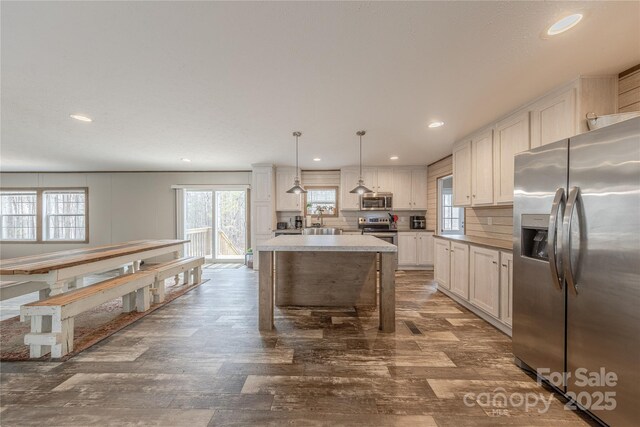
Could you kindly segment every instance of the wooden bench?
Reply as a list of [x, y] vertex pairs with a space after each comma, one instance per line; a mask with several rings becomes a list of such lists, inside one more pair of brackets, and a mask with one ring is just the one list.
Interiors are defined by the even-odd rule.
[[49, 294], [49, 285], [45, 282], [12, 281], [0, 282], [0, 301], [2, 301], [35, 292], [39, 292], [39, 299], [47, 298]]
[[[50, 347], [52, 357], [59, 358], [73, 350], [74, 317], [81, 313], [99, 305], [119, 297], [134, 299], [137, 311], [142, 312], [150, 309], [150, 289], [154, 282], [155, 276], [152, 272], [137, 272], [120, 276], [43, 300], [21, 306], [21, 320], [25, 321], [29, 316], [31, 323], [31, 332], [25, 335], [24, 342], [30, 346], [30, 357], [37, 358], [47, 353], [48, 347]], [[125, 305], [122, 310], [129, 311], [134, 307]]]
[[184, 284], [193, 284], [201, 282], [202, 268], [204, 261], [204, 257], [187, 257], [169, 261], [164, 263], [146, 266], [144, 271], [154, 272], [155, 276], [155, 283], [152, 289], [154, 303], [159, 303], [165, 300], [165, 280], [171, 277], [175, 277], [175, 284], [179, 284], [179, 275], [184, 274]]

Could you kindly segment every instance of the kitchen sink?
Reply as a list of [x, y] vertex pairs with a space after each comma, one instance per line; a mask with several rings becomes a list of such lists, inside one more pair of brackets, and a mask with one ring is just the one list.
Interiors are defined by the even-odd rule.
[[316, 228], [306, 228], [303, 230], [303, 234], [306, 235], [338, 235], [342, 234], [342, 229], [336, 228], [329, 228], [320, 227]]

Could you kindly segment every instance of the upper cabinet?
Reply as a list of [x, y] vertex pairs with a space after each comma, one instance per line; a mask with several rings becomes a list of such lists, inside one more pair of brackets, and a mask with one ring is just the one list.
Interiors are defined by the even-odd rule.
[[471, 206], [471, 141], [466, 141], [461, 143], [456, 144], [453, 149], [453, 202], [455, 206]]
[[271, 201], [273, 189], [273, 167], [261, 167], [254, 167], [252, 173], [253, 179], [252, 198], [254, 202], [266, 202]]
[[407, 168], [398, 168], [393, 170], [394, 179], [393, 180], [393, 205], [395, 210], [410, 210], [412, 206], [412, 170]]
[[541, 100], [532, 107], [531, 112], [531, 148], [540, 146], [566, 138], [575, 134], [575, 130], [576, 92], [575, 88], [571, 88], [561, 93]]
[[[362, 169], [362, 177], [365, 185], [374, 192], [388, 192], [393, 194], [393, 210], [427, 210], [427, 167], [402, 167], [398, 168], [384, 167], [367, 167]], [[341, 210], [359, 210], [359, 196], [350, 192], [357, 184], [359, 177], [359, 169], [355, 167], [341, 168]]]
[[377, 168], [376, 192], [393, 192], [394, 188], [394, 172], [392, 168]]
[[411, 191], [412, 203], [411, 208], [414, 210], [427, 210], [427, 170], [428, 169], [424, 168], [411, 169]]
[[514, 177], [514, 161], [515, 155], [530, 148], [529, 117], [529, 111], [523, 111], [512, 116], [496, 124], [494, 135], [494, 199], [497, 204], [513, 203]]
[[359, 175], [359, 170], [356, 166], [355, 168], [345, 168], [341, 169], [340, 190], [341, 199], [340, 200], [339, 209], [344, 210], [359, 210], [360, 207], [359, 202], [359, 195], [354, 193], [349, 192], [358, 185]]
[[472, 182], [472, 206], [485, 205], [493, 204], [493, 139], [492, 130], [480, 133], [472, 139], [471, 146], [471, 152], [472, 166], [471, 170]]
[[276, 211], [301, 211], [301, 194], [291, 194], [286, 192], [293, 186], [294, 180], [296, 176], [296, 169], [291, 167], [278, 167], [276, 171]]
[[587, 113], [594, 113], [599, 116], [616, 113], [617, 80], [615, 76], [581, 77], [520, 108], [509, 116], [492, 124], [493, 131], [480, 132], [455, 144], [453, 148], [453, 200], [455, 206], [479, 206], [512, 204], [514, 187], [514, 158], [518, 153], [582, 133], [587, 131], [586, 117]]

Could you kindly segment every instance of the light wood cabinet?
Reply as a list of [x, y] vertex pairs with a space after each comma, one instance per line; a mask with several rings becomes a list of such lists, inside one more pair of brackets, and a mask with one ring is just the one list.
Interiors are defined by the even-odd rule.
[[494, 317], [499, 318], [500, 311], [499, 260], [499, 251], [474, 246], [470, 246], [469, 274], [470, 288], [470, 302]]
[[575, 116], [576, 118], [576, 89], [573, 87], [559, 94], [543, 99], [534, 105], [531, 109], [531, 147], [533, 148], [544, 145], [575, 135], [576, 131]]
[[398, 265], [405, 267], [421, 267], [432, 266], [434, 263], [433, 247], [434, 249], [433, 237], [433, 233], [427, 232], [398, 232]]
[[438, 282], [441, 291], [482, 318], [510, 335], [512, 322], [513, 259], [512, 253], [478, 246], [474, 244], [437, 238], [434, 245], [435, 251], [435, 259], [434, 280]]
[[[388, 192], [393, 194], [393, 210], [427, 210], [427, 167], [408, 167], [402, 168], [380, 167], [368, 167], [363, 169], [363, 178], [365, 185], [374, 192]], [[358, 195], [349, 193], [357, 184], [359, 177], [359, 168], [350, 167], [341, 169], [341, 199], [340, 210], [360, 210], [360, 200]]]
[[394, 190], [394, 172], [392, 168], [378, 168], [377, 171], [376, 190], [374, 191], [381, 192], [387, 192], [392, 193]]
[[506, 203], [510, 204], [513, 203], [514, 178], [514, 163], [515, 155], [529, 149], [530, 145], [529, 120], [529, 111], [522, 111], [496, 124], [495, 128], [493, 145], [494, 155], [494, 181], [495, 201], [497, 204]]
[[427, 210], [427, 170], [424, 168], [421, 169], [413, 169], [411, 172], [411, 209], [416, 210]]
[[287, 192], [293, 185], [294, 180], [296, 176], [296, 168], [284, 168], [278, 167], [276, 171], [276, 211], [302, 211], [301, 205], [302, 203], [300, 194], [292, 194]]
[[456, 206], [471, 206], [471, 141], [459, 143], [454, 146], [452, 163], [453, 169], [453, 204]]
[[411, 210], [413, 199], [412, 188], [412, 177], [413, 173], [411, 169], [404, 168], [393, 169], [393, 204], [394, 210]]
[[472, 206], [487, 205], [493, 204], [493, 138], [492, 131], [490, 130], [482, 133], [473, 138], [471, 144], [471, 161], [472, 165], [471, 170], [472, 197], [471, 202]]
[[450, 245], [450, 290], [466, 300], [469, 298], [469, 246], [465, 244], [452, 242]]
[[273, 167], [255, 167], [252, 172], [252, 182], [253, 180], [252, 197], [253, 201], [258, 202], [264, 202], [271, 201], [273, 189]]
[[373, 192], [378, 192], [377, 177], [377, 168], [373, 167], [365, 167], [362, 171], [362, 177], [364, 181], [365, 186], [369, 188]]
[[350, 193], [350, 191], [358, 185], [359, 175], [359, 168], [341, 168], [340, 189], [340, 199], [339, 210], [360, 210], [360, 200], [358, 194]]
[[393, 168], [373, 167], [363, 168], [363, 178], [365, 185], [374, 192], [393, 192], [394, 188], [393, 182], [394, 182]]
[[276, 197], [273, 192], [276, 191], [275, 175], [273, 165], [253, 165], [252, 171], [251, 216], [251, 247], [254, 248], [254, 269], [259, 269], [259, 254], [256, 248], [261, 243], [271, 238], [276, 219], [275, 208]]
[[416, 233], [410, 233], [398, 232], [398, 266], [413, 266], [417, 264], [417, 252], [416, 248], [417, 244], [417, 240]]
[[513, 295], [513, 255], [509, 252], [501, 252], [500, 257], [500, 319], [505, 323], [510, 326], [512, 325]]
[[417, 265], [422, 266], [430, 266], [434, 264], [434, 242], [433, 244], [434, 239], [433, 234], [429, 232], [417, 232]]
[[273, 228], [273, 221], [272, 208], [270, 203], [260, 202], [256, 202], [254, 206], [255, 224], [255, 234], [260, 235], [271, 235]]
[[434, 239], [434, 253], [435, 257], [434, 268], [434, 280], [442, 287], [448, 289], [450, 288], [450, 259], [449, 248], [450, 244], [449, 241], [441, 239]]

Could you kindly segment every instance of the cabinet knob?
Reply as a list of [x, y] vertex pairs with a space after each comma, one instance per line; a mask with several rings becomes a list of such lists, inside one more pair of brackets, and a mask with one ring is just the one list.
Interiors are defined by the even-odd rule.
[[494, 262], [492, 263], [497, 265], [497, 261], [492, 261]]
[[456, 251], [452, 250], [449, 252], [453, 253]]
[[507, 267], [507, 264], [502, 264], [502, 267]]
[[469, 196], [467, 194], [466, 198], [469, 199]]
[[476, 195], [474, 193], [473, 198], [476, 198]]

